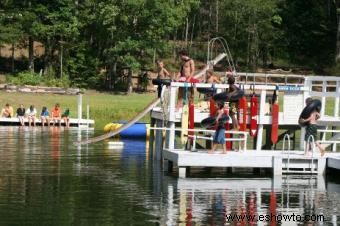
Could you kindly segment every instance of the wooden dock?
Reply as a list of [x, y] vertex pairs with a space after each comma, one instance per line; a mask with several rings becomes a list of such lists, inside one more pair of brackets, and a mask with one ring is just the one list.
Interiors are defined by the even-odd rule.
[[[89, 118], [89, 106], [87, 106], [87, 118], [83, 120], [82, 109], [82, 93], [78, 93], [77, 98], [77, 118], [70, 118], [69, 121], [69, 126], [72, 127], [80, 127], [84, 128], [93, 127], [95, 122], [94, 120], [90, 119]], [[0, 118], [0, 125], [3, 126], [7, 126], [20, 125], [20, 120], [16, 117], [12, 117], [14, 118]], [[41, 121], [38, 115], [38, 113], [35, 122], [36, 122], [36, 126], [41, 126]], [[28, 119], [26, 118], [24, 119], [25, 125], [29, 126], [28, 125]], [[65, 123], [63, 119], [61, 119], [61, 125], [65, 127]], [[53, 123], [50, 116], [50, 125], [54, 124]], [[60, 123], [56, 123], [57, 125]]]
[[[94, 120], [88, 119], [84, 119], [70, 118], [69, 123], [70, 121], [70, 127], [92, 127], [94, 124]], [[19, 119], [17, 118], [0, 118], [0, 125], [5, 126], [21, 125], [20, 124]], [[41, 126], [41, 121], [38, 117], [35, 121], [36, 121], [36, 126]], [[26, 126], [28, 126], [28, 120], [26, 117], [24, 120]], [[61, 120], [61, 125], [64, 126], [65, 126], [64, 120]], [[52, 123], [54, 122], [50, 121], [50, 125], [54, 124]], [[58, 123], [55, 124], [58, 125]], [[47, 126], [46, 123], [45, 126]]]

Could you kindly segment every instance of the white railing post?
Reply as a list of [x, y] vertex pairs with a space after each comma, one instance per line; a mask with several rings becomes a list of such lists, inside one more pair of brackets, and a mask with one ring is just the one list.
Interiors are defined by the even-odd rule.
[[263, 128], [263, 118], [265, 114], [266, 95], [266, 90], [261, 90], [260, 103], [260, 109], [258, 121], [259, 121], [258, 124], [257, 140], [256, 147], [256, 151], [260, 151], [262, 147]]
[[[326, 97], [324, 96], [322, 96], [321, 100], [322, 104], [320, 113], [321, 117], [325, 115], [325, 109], [326, 101]], [[324, 80], [322, 83], [322, 90], [323, 94], [326, 94], [327, 90], [327, 81]]]
[[80, 124], [80, 120], [82, 119], [82, 94], [80, 93], [78, 93], [77, 100], [77, 111], [78, 125]]
[[339, 104], [340, 88], [340, 81], [337, 81], [336, 84], [336, 93], [339, 94], [335, 97], [334, 102], [334, 116], [337, 117], [339, 116]]
[[169, 111], [169, 128], [170, 128], [168, 141], [169, 147], [167, 147], [171, 150], [175, 148], [175, 119], [176, 101], [176, 87], [170, 86], [170, 92]]

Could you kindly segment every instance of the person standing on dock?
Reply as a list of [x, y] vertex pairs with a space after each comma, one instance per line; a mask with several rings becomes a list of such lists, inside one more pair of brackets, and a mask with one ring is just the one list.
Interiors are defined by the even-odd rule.
[[[305, 131], [306, 129], [306, 131], [304, 139], [305, 143], [305, 156], [308, 156], [312, 148], [312, 142], [310, 141], [314, 141], [315, 146], [318, 148], [322, 157], [325, 153], [325, 150], [317, 140], [317, 127], [316, 122], [320, 117], [320, 115], [318, 111], [316, 110], [314, 110], [307, 119], [300, 118], [299, 121], [302, 123], [306, 123]], [[311, 98], [307, 98], [306, 101], [306, 105], [308, 105], [312, 100]]]
[[216, 130], [214, 135], [212, 149], [209, 151], [207, 152], [210, 154], [214, 153], [218, 144], [221, 144], [223, 147], [223, 154], [226, 154], [225, 135], [225, 131], [224, 122], [219, 119], [223, 116], [224, 112], [224, 102], [218, 102], [217, 101], [216, 106], [218, 109], [216, 113]]
[[[158, 61], [157, 59], [157, 79], [171, 79], [170, 76], [170, 74], [164, 66], [164, 62], [163, 61], [159, 59]], [[162, 85], [158, 85], [157, 92], [158, 93], [158, 97], [162, 96], [161, 95], [162, 89]]]
[[[180, 71], [177, 75], [176, 77], [176, 81], [181, 82], [187, 82], [191, 83], [194, 78], [195, 66], [194, 60], [189, 57], [187, 51], [183, 50], [179, 53], [182, 62]], [[183, 102], [184, 90], [183, 88], [179, 88], [178, 93], [178, 99], [176, 109], [177, 110], [181, 107], [183, 106]], [[193, 88], [190, 88], [190, 96], [189, 100], [192, 100], [194, 95], [193, 90]]]
[[158, 60], [157, 61], [157, 79], [166, 79], [170, 78], [170, 74], [167, 70], [164, 65], [164, 62], [160, 59]]

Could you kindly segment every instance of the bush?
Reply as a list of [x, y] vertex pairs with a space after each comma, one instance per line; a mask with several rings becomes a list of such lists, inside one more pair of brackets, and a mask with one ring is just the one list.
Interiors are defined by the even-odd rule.
[[41, 84], [42, 80], [42, 77], [39, 75], [35, 73], [33, 73], [29, 71], [24, 71], [19, 73], [13, 77], [7, 77], [8, 84], [9, 83], [16, 85], [31, 85], [35, 86]]
[[68, 78], [69, 77], [65, 75], [62, 79], [58, 79], [51, 76], [52, 75], [46, 76], [40, 76], [39, 74], [33, 73], [29, 71], [24, 71], [12, 76], [6, 78], [8, 79], [6, 79], [8, 83], [21, 86], [25, 85], [29, 85], [36, 86], [41, 85], [61, 87], [67, 88], [70, 86], [70, 82]]

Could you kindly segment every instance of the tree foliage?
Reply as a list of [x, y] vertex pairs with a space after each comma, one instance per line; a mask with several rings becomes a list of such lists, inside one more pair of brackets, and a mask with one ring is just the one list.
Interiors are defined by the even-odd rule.
[[[102, 84], [103, 76], [100, 72], [104, 69], [110, 70], [114, 65], [127, 66], [135, 70], [152, 64], [155, 57], [173, 57], [177, 47], [189, 47], [196, 43], [206, 43], [211, 37], [222, 36], [227, 40], [235, 60], [249, 69], [254, 69], [259, 66], [265, 66], [278, 60], [284, 60], [289, 63], [312, 68], [319, 71], [335, 63], [337, 26], [336, 9], [335, 1], [329, 0], [293, 1], [279, 0], [254, 0], [250, 1], [238, 0], [95, 0], [61, 0], [57, 1], [35, 0], [2, 0], [0, 4], [0, 44], [27, 45], [27, 49], [33, 49], [33, 41], [42, 43], [44, 47], [44, 55], [35, 66], [36, 72], [43, 68], [45, 76], [53, 76], [57, 77], [63, 74], [71, 80], [74, 85], [88, 87], [98, 87]], [[190, 49], [196, 52], [196, 56], [205, 54], [203, 48]], [[32, 50], [28, 61], [34, 61]]]

